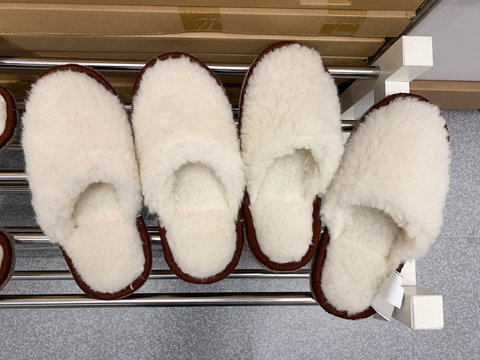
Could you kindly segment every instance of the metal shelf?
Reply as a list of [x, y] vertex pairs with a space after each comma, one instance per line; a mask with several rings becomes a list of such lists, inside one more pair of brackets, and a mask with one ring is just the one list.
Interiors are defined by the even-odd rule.
[[[73, 63], [89, 67], [97, 71], [104, 72], [139, 72], [144, 66], [146, 62], [129, 62], [99, 61], [81, 61], [70, 59], [65, 60], [43, 59], [9, 58], [0, 59], [0, 69], [29, 70], [44, 70], [56, 66], [69, 64]], [[334, 78], [365, 79], [375, 79], [379, 77], [381, 70], [377, 67], [349, 67], [331, 66], [327, 68], [329, 72]], [[220, 76], [224, 75], [229, 76], [245, 76], [250, 66], [218, 65], [207, 65], [213, 72]]]
[[[342, 131], [347, 132], [351, 131], [356, 122], [373, 103], [394, 92], [409, 92], [409, 82], [432, 66], [432, 50], [431, 39], [427, 37], [413, 37], [403, 36], [370, 67], [328, 67], [329, 72], [334, 78], [369, 79], [371, 81], [357, 81], [340, 95], [340, 99], [345, 110], [342, 115]], [[266, 306], [317, 305], [309, 292], [297, 292], [193, 293], [162, 293], [152, 294], [138, 292], [124, 299], [109, 301], [93, 299], [83, 295], [54, 294], [50, 295], [0, 295], [0, 309], [21, 308], [69, 308], [157, 306], [169, 307], [176, 306]], [[443, 328], [443, 309], [442, 296], [416, 286], [414, 263], [404, 267], [403, 272], [407, 271], [411, 275], [404, 277], [405, 296], [402, 308], [394, 313], [393, 317], [412, 328]], [[90, 67], [101, 72], [139, 72], [145, 64], [144, 62], [82, 61], [70, 60], [41, 60], [18, 58], [0, 59], [0, 69], [11, 69], [27, 71], [47, 69], [54, 66], [74, 63]], [[227, 279], [309, 279], [309, 269], [296, 272], [280, 273], [254, 269], [236, 269]], [[61, 281], [74, 279], [68, 271], [48, 270], [16, 271], [12, 277], [13, 281]], [[29, 191], [27, 178], [23, 170], [2, 170], [0, 174], [0, 191], [8, 192]], [[12, 227], [5, 229], [13, 235], [17, 245], [38, 245], [51, 244], [39, 228]], [[227, 66], [210, 64], [209, 68], [220, 76], [245, 76], [248, 70], [247, 66]], [[174, 280], [176, 276], [168, 270], [154, 270], [148, 279], [161, 280]], [[150, 227], [149, 231], [152, 241], [157, 245], [160, 240], [157, 227]], [[11, 143], [8, 149], [21, 149], [21, 143]], [[24, 110], [24, 103], [20, 100], [17, 105], [20, 112]], [[125, 105], [125, 109], [130, 113], [132, 105]], [[238, 108], [232, 108], [234, 115], [238, 114]]]
[[[247, 269], [236, 269], [228, 277], [228, 279], [309, 279], [310, 271], [308, 270], [301, 270], [294, 272], [272, 272], [267, 270]], [[11, 279], [14, 281], [48, 281], [52, 280], [56, 281], [61, 280], [73, 280], [72, 274], [68, 271], [51, 270], [49, 271], [15, 271]], [[178, 277], [169, 270], [152, 270], [148, 279], [159, 280], [178, 280]]]
[[309, 292], [302, 292], [262, 293], [190, 293], [158, 294], [136, 293], [126, 298], [112, 301], [108, 301], [89, 298], [85, 295], [6, 295], [0, 296], [0, 309], [25, 308], [67, 308], [90, 307], [111, 307], [160, 306], [164, 307], [185, 306], [250, 306], [309, 305], [318, 305]]

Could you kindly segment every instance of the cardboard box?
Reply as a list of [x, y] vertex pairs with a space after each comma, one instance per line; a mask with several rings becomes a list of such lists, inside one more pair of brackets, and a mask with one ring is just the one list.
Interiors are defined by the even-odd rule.
[[440, 107], [443, 108], [449, 108], [480, 109], [480, 82], [476, 81], [469, 82], [465, 81], [436, 81], [416, 80], [409, 83], [411, 93], [423, 96]]
[[243, 54], [256, 56], [267, 46], [280, 41], [296, 41], [317, 49], [323, 56], [346, 57], [367, 57], [373, 55], [384, 42], [384, 38], [366, 38], [315, 36], [283, 36], [261, 35], [245, 35], [214, 33], [187, 33], [171, 35], [116, 35], [112, 36], [96, 35], [7, 33], [0, 33], [0, 52], [3, 56], [16, 57], [38, 57], [36, 53], [53, 52], [106, 53], [114, 54], [119, 53], [150, 53], [161, 54], [165, 52], [179, 51], [194, 54], [201, 57], [205, 54], [219, 54], [217, 62], [229, 62], [222, 59], [222, 55]]
[[[234, 0], [136, 0], [134, 5], [191, 6], [240, 7], [247, 8], [257, 7], [272, 8], [281, 8], [300, 9], [304, 8], [331, 9], [344, 9], [348, 10], [353, 9], [376, 10], [416, 10], [424, 0], [323, 0], [240, 0], [242, 1]], [[6, 1], [0, 1], [0, 3], [37, 3], [68, 4], [87, 4], [110, 5], [131, 5], [133, 1], [129, 0], [48, 0], [8, 0]]]
[[125, 35], [134, 34], [138, 35], [159, 34], [177, 34], [185, 32], [220, 32], [234, 34], [279, 35], [310, 35], [370, 37], [394, 37], [400, 35], [416, 12], [403, 10], [389, 11], [367, 10], [284, 9], [212, 7], [137, 6], [117, 5], [119, 6], [74, 4], [0, 4], [0, 32], [83, 34]]

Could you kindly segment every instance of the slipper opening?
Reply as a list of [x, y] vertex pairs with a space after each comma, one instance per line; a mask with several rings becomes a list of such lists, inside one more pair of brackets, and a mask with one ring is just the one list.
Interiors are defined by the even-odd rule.
[[338, 223], [338, 229], [330, 229], [330, 241], [328, 249], [328, 254], [323, 267], [321, 283], [322, 290], [328, 300], [336, 309], [353, 314], [361, 312], [368, 308], [377, 294], [379, 289], [391, 271], [391, 263], [390, 259], [391, 249], [405, 237], [405, 231], [397, 225], [391, 217], [383, 211], [375, 208], [364, 206], [350, 206], [337, 213]]
[[200, 162], [188, 162], [175, 171], [174, 176], [173, 195], [175, 208], [173, 217], [165, 227], [168, 237], [168, 243], [176, 263], [183, 272], [193, 277], [200, 278], [208, 278], [222, 272], [230, 263], [234, 255], [236, 248], [235, 216], [232, 214], [224, 186], [213, 170]]
[[307, 252], [312, 242], [312, 218], [313, 204], [312, 197], [309, 192], [310, 184], [314, 179], [317, 165], [309, 149], [297, 149], [293, 153], [276, 158], [267, 169], [256, 199], [250, 206], [260, 248], [263, 253], [273, 262], [280, 263], [299, 262]]
[[95, 291], [105, 293], [116, 293], [129, 285], [142, 274], [145, 262], [145, 256], [142, 248], [140, 236], [137, 230], [135, 219], [126, 215], [119, 200], [117, 191], [113, 185], [107, 183], [100, 182], [89, 185], [79, 196], [74, 208], [72, 216], [74, 225], [69, 238], [63, 247], [83, 281]]

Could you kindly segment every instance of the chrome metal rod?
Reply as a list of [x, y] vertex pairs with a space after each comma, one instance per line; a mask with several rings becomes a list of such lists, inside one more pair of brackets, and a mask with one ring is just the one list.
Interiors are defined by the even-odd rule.
[[[228, 279], [309, 279], [309, 270], [300, 270], [296, 272], [286, 272], [278, 273], [265, 270], [247, 269], [239, 269], [233, 271], [228, 277]], [[20, 281], [24, 280], [28, 281], [73, 280], [72, 274], [68, 271], [49, 270], [51, 271], [15, 271], [11, 279], [11, 280]], [[169, 270], [153, 270], [148, 279], [161, 280], [172, 280], [179, 278]]]
[[[15, 240], [17, 244], [26, 245], [44, 245], [46, 244], [51, 245], [47, 236], [42, 232], [40, 228], [36, 227], [6, 227], [5, 229]], [[160, 237], [158, 233], [158, 229], [155, 227], [148, 227], [148, 231], [151, 239], [151, 241], [158, 242], [160, 241]]]
[[86, 61], [66, 60], [44, 59], [11, 58], [0, 59], [0, 69], [35, 70], [42, 70], [57, 66], [71, 64], [76, 64], [90, 67], [98, 71], [104, 71], [106, 72], [111, 71], [134, 72], [140, 71], [144, 66], [146, 62], [125, 62], [103, 61]]
[[0, 192], [13, 192], [15, 193], [28, 192], [30, 191], [27, 185], [17, 185], [3, 184], [1, 185], [0, 186]]
[[265, 306], [308, 305], [316, 305], [316, 302], [308, 292], [288, 292], [270, 293], [266, 292], [262, 293], [187, 293], [157, 294], [137, 293], [123, 299], [110, 301], [101, 300], [89, 298], [85, 295], [6, 295], [0, 296], [0, 309], [25, 308], [64, 308], [95, 307], [132, 307], [147, 306], [151, 307], [208, 306]]
[[22, 171], [12, 170], [14, 171], [10, 171], [6, 170], [8, 171], [0, 171], [0, 182], [17, 183], [25, 183], [27, 182], [27, 178], [26, 174]]
[[28, 185], [27, 177], [24, 171], [16, 170], [0, 170], [0, 192], [30, 192]]
[[380, 67], [349, 67], [329, 66], [328, 71], [333, 78], [356, 79], [377, 79], [380, 74]]
[[[98, 71], [105, 72], [139, 72], [144, 66], [146, 62], [125, 62], [103, 61], [87, 61], [65, 60], [41, 59], [41, 60], [17, 58], [0, 59], [0, 69], [40, 70], [47, 69], [55, 66], [75, 63], [81, 65], [90, 67]], [[327, 68], [334, 78], [369, 79], [377, 79], [381, 70], [377, 67], [348, 67], [332, 66]], [[216, 65], [208, 65], [209, 68], [218, 75], [224, 75], [245, 76], [249, 68], [248, 66]]]

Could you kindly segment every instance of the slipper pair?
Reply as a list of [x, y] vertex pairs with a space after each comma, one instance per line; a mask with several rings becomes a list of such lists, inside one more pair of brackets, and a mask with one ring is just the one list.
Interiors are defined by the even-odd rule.
[[150, 239], [141, 214], [143, 193], [146, 205], [159, 216], [161, 237], [166, 261], [174, 273], [185, 280], [196, 283], [211, 283], [227, 276], [235, 267], [241, 254], [243, 235], [239, 211], [243, 195], [244, 181], [239, 145], [230, 104], [218, 79], [204, 64], [187, 54], [171, 53], [152, 60], [145, 66], [135, 83], [132, 120], [135, 136], [135, 146], [127, 114], [114, 89], [101, 75], [90, 69], [77, 65], [58, 66], [45, 72], [33, 85], [26, 101], [26, 109], [23, 119], [23, 146], [33, 205], [39, 225], [53, 243], [58, 243], [76, 282], [86, 294], [99, 299], [118, 299], [133, 293], [148, 279], [152, 262]]
[[281, 43], [268, 48], [255, 60], [248, 73], [242, 90], [240, 114], [242, 149], [247, 185], [243, 208], [248, 246], [255, 257], [264, 266], [277, 271], [296, 270], [308, 263], [316, 252], [320, 237], [320, 196], [324, 195], [321, 216], [326, 225], [319, 250], [311, 268], [311, 287], [314, 297], [325, 310], [337, 316], [352, 319], [373, 315], [374, 311], [370, 306], [387, 277], [405, 261], [423, 256], [438, 235], [442, 224], [442, 214], [449, 181], [448, 171], [450, 159], [448, 133], [439, 109], [422, 97], [408, 94], [392, 95], [370, 109], [352, 133], [343, 152], [339, 101], [334, 83], [324, 67], [318, 53], [299, 44]]

